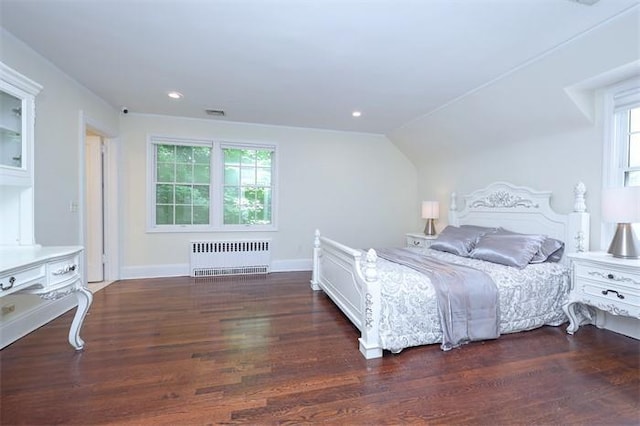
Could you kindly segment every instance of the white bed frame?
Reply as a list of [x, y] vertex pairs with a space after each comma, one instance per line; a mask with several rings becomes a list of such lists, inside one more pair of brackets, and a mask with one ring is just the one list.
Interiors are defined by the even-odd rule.
[[[585, 251], [589, 249], [589, 215], [586, 211], [585, 196], [586, 189], [583, 183], [578, 183], [574, 188], [575, 200], [573, 212], [566, 214], [558, 214], [551, 209], [549, 202], [551, 191], [539, 191], [502, 182], [497, 182], [463, 197], [465, 206], [458, 211], [456, 194], [452, 192], [448, 223], [456, 226], [467, 224], [486, 226], [500, 226], [515, 232], [544, 234], [565, 241], [565, 255], [561, 261], [567, 263], [566, 254]], [[311, 286], [312, 290], [323, 290], [360, 331], [359, 349], [366, 359], [382, 357], [382, 350], [378, 329], [381, 307], [381, 293], [376, 266], [378, 254], [371, 248], [365, 255], [360, 251], [324, 237], [316, 230], [315, 234]]]

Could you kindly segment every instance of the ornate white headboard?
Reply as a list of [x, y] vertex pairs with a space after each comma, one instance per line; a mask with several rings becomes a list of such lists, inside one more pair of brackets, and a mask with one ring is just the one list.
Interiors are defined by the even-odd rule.
[[537, 191], [527, 187], [521, 187], [505, 182], [495, 182], [483, 189], [478, 190], [464, 196], [464, 205], [462, 209], [458, 209], [456, 193], [451, 193], [451, 203], [449, 211], [449, 224], [456, 226], [467, 224], [471, 224], [483, 226], [499, 226], [517, 232], [543, 234], [565, 242], [565, 254], [589, 250], [589, 221], [590, 215], [586, 212], [585, 197], [586, 189], [584, 184], [580, 182], [574, 188], [574, 207], [573, 212], [566, 214], [560, 214], [552, 210], [549, 202], [551, 195], [551, 191]]

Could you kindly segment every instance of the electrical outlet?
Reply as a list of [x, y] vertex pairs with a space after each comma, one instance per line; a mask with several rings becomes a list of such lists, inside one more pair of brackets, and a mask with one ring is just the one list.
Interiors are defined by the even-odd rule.
[[15, 304], [8, 304], [1, 307], [1, 314], [4, 315], [6, 315], [15, 311]]
[[78, 203], [75, 201], [71, 201], [69, 204], [69, 211], [73, 213], [77, 212], [78, 210]]

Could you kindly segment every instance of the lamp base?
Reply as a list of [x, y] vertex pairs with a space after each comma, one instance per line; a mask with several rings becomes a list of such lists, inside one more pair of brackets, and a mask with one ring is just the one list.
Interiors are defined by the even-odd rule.
[[434, 236], [436, 235], [435, 222], [433, 218], [429, 218], [431, 219], [427, 219], [426, 226], [425, 224], [424, 234], [428, 236]]
[[613, 257], [628, 259], [636, 259], [640, 258], [640, 244], [634, 233], [633, 229], [630, 223], [618, 223], [615, 234], [608, 250], [608, 253], [612, 254]]

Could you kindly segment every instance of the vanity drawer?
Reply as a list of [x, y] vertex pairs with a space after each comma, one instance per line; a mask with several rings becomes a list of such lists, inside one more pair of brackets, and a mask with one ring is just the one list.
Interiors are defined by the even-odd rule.
[[55, 285], [61, 282], [80, 277], [79, 262], [79, 255], [75, 254], [67, 257], [50, 262], [47, 265], [48, 285], [51, 286]]
[[43, 285], [45, 285], [45, 265], [38, 265], [33, 267], [10, 273], [0, 275], [0, 292], [3, 296], [22, 289], [38, 282]]

